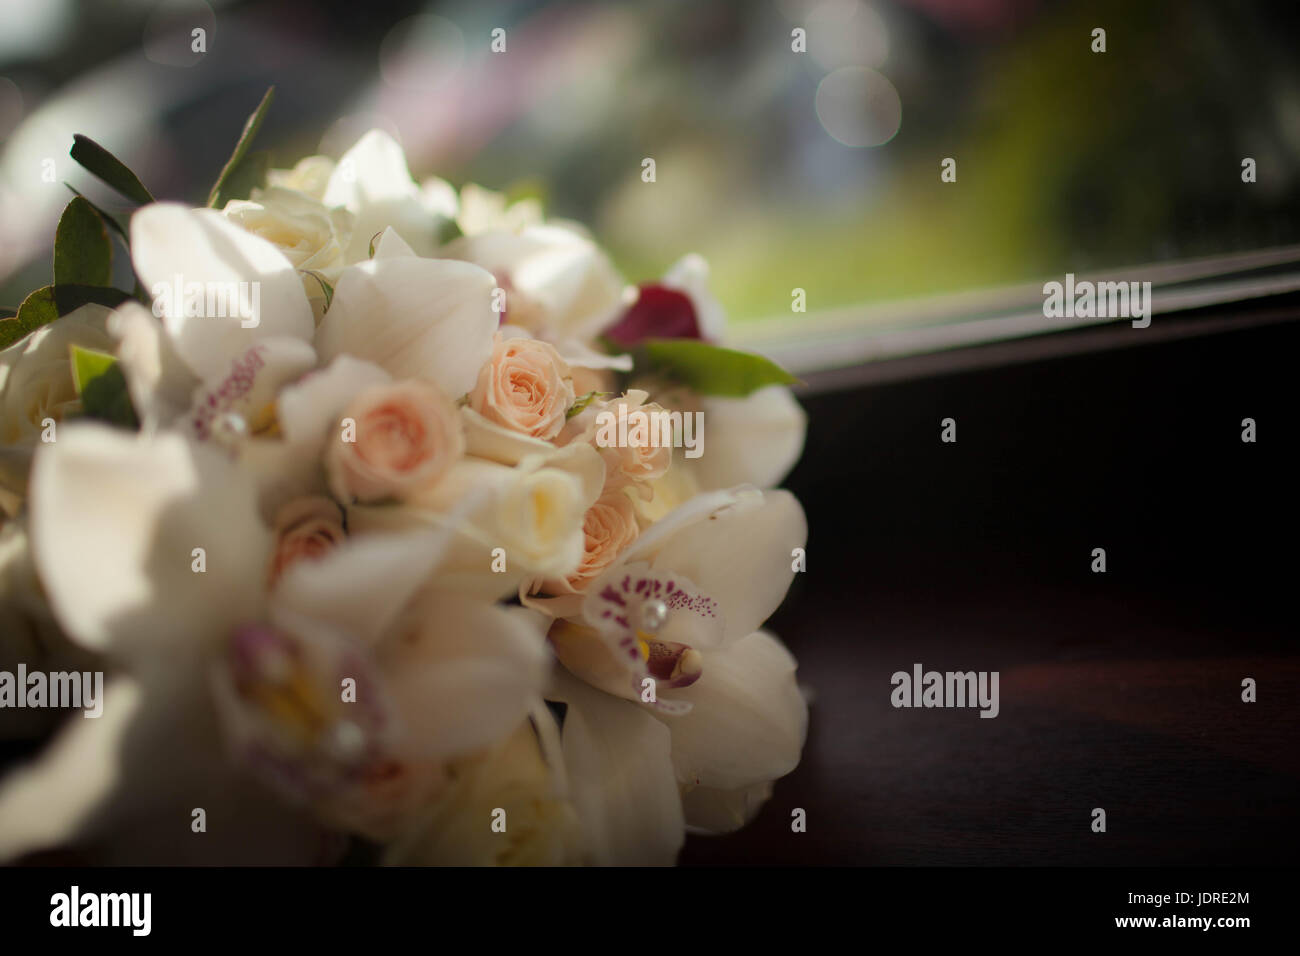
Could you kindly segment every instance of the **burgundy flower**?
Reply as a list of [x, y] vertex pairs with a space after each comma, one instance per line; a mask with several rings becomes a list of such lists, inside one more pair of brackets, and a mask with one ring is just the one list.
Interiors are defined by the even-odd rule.
[[651, 283], [640, 286], [637, 300], [605, 334], [612, 341], [622, 347], [629, 348], [648, 338], [681, 338], [702, 339], [695, 304], [686, 293], [659, 284]]

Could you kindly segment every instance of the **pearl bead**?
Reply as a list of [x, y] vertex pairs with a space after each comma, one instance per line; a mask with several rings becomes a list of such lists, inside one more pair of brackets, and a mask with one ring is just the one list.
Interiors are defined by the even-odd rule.
[[642, 630], [651, 634], [655, 633], [663, 626], [668, 614], [668, 608], [662, 600], [654, 599], [644, 602], [640, 609], [640, 621]]

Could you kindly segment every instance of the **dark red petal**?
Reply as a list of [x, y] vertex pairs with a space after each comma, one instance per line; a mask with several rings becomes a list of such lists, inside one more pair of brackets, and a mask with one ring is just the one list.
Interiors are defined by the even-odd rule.
[[679, 291], [655, 284], [647, 284], [640, 287], [637, 301], [629, 308], [622, 318], [605, 332], [606, 336], [621, 347], [631, 347], [648, 338], [685, 338], [700, 339], [701, 335], [694, 305], [689, 296]]

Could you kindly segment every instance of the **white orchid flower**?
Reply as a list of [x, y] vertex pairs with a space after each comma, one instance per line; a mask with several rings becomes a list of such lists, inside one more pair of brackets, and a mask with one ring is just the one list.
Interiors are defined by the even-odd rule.
[[230, 361], [264, 339], [282, 337], [311, 341], [315, 325], [301, 277], [284, 253], [267, 240], [238, 226], [213, 209], [192, 209], [176, 203], [156, 203], [141, 208], [132, 217], [130, 229], [133, 264], [143, 287], [152, 296], [175, 353], [202, 382], [218, 380], [229, 371]]
[[[805, 545], [807, 529], [801, 507], [789, 492], [740, 489], [700, 494], [647, 529], [583, 595], [525, 599], [526, 604], [560, 617], [549, 633], [558, 658], [570, 672], [607, 694], [643, 706], [670, 729], [675, 777], [685, 792], [698, 788], [720, 791], [712, 803], [699, 796], [687, 807], [689, 823], [704, 826], [749, 810], [754, 790], [797, 766], [806, 730], [807, 709], [794, 680], [794, 660], [776, 638], [758, 629], [780, 604], [793, 578], [793, 550]], [[698, 821], [689, 815], [692, 806], [698, 807]]]
[[464, 262], [407, 255], [411, 247], [399, 237], [384, 234], [375, 258], [347, 268], [341, 275], [330, 308], [323, 317], [315, 341], [322, 363], [345, 354], [375, 363], [396, 378], [427, 378], [455, 398], [472, 389], [480, 368], [490, 355], [499, 317], [492, 309], [493, 277], [485, 270]]
[[[0, 788], [0, 857], [9, 858], [66, 841], [111, 836], [111, 859], [252, 862], [320, 858], [323, 831], [308, 805], [327, 820], [380, 835], [398, 824], [391, 816], [441, 783], [433, 767], [484, 746], [520, 722], [544, 681], [549, 657], [529, 617], [430, 587], [445, 543], [435, 532], [351, 539], [323, 560], [294, 564], [268, 594], [271, 535], [259, 516], [251, 477], [219, 452], [174, 433], [140, 439], [96, 424], [71, 425], [35, 458], [31, 504], [32, 552], [54, 614], [74, 642], [109, 655], [123, 671], [109, 683], [102, 719], [75, 721], [35, 763], [16, 772]], [[225, 826], [218, 840], [188, 830], [193, 807]], [[286, 808], [249, 779], [250, 768], [302, 803]], [[356, 679], [356, 706], [340, 696], [340, 674]], [[239, 760], [213, 760], [223, 736]], [[414, 796], [393, 786], [395, 780], [423, 779]]]
[[683, 843], [685, 820], [671, 756], [672, 739], [668, 727], [637, 704], [601, 692], [559, 667], [546, 694], [548, 700], [565, 706], [560, 750], [570, 799], [581, 821], [586, 862], [598, 865], [672, 866]]
[[283, 252], [267, 239], [244, 229], [213, 210], [195, 209], [172, 203], [155, 203], [137, 210], [131, 221], [132, 261], [142, 285], [154, 298], [154, 315], [137, 303], [126, 303], [109, 318], [109, 330], [118, 342], [118, 356], [136, 412], [146, 433], [177, 426], [202, 441], [223, 430], [257, 429], [264, 423], [268, 407], [278, 390], [317, 364], [311, 343], [315, 328], [312, 307], [303, 286], [303, 278]]

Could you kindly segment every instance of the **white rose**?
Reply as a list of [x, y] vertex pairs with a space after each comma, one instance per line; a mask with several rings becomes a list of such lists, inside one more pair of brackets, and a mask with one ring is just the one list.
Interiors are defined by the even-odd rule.
[[12, 496], [24, 496], [32, 453], [41, 442], [47, 419], [57, 423], [82, 409], [72, 376], [70, 349], [73, 345], [108, 352], [115, 351], [115, 343], [106, 330], [106, 320], [111, 310], [100, 305], [88, 304], [44, 326], [0, 352], [0, 488], [9, 493], [4, 499], [11, 514]]
[[290, 170], [273, 169], [268, 171], [267, 181], [270, 186], [294, 190], [317, 200], [322, 200], [331, 175], [335, 168], [335, 161], [327, 156], [315, 155], [303, 158]]
[[534, 198], [524, 198], [508, 204], [506, 194], [486, 189], [473, 183], [467, 183], [461, 190], [459, 196], [459, 210], [455, 219], [463, 235], [469, 236], [497, 230], [518, 233], [528, 227], [542, 224], [543, 216], [540, 202]]
[[455, 194], [449, 185], [437, 179], [427, 180], [423, 188], [412, 178], [402, 147], [386, 132], [375, 128], [363, 135], [342, 157], [330, 176], [321, 200], [327, 205], [345, 207], [357, 217], [346, 259], [353, 264], [368, 260], [370, 239], [392, 227], [418, 256], [428, 257], [434, 254], [442, 226], [455, 215]]
[[[279, 249], [299, 272], [316, 272], [332, 286], [337, 283], [345, 264], [344, 253], [352, 236], [354, 216], [344, 208], [330, 208], [308, 195], [291, 188], [274, 187], [254, 190], [249, 200], [231, 200], [222, 211], [226, 217], [248, 231], [267, 240]], [[318, 318], [325, 310], [325, 292], [320, 282], [312, 275], [302, 275], [304, 288]]]

